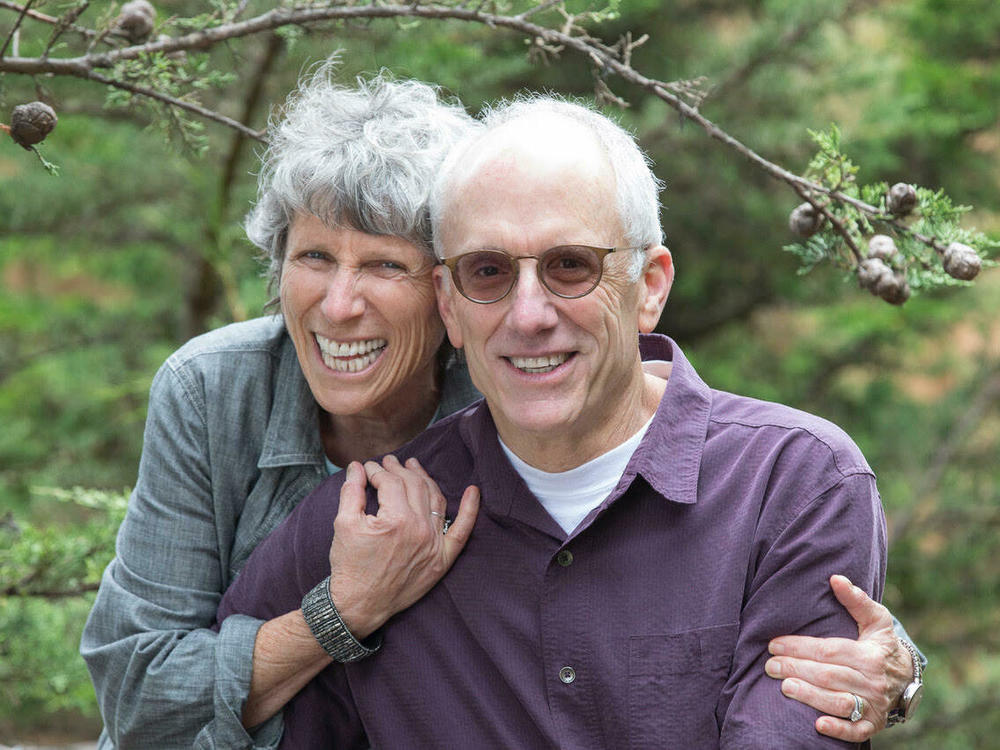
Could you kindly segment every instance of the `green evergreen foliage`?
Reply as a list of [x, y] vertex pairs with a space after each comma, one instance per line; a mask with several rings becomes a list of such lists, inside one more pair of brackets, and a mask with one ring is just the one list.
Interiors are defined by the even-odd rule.
[[972, 209], [968, 206], [955, 206], [942, 189], [915, 188], [916, 206], [901, 218], [891, 211], [887, 203], [888, 183], [857, 184], [858, 167], [842, 152], [842, 133], [834, 124], [828, 131], [808, 131], [820, 149], [810, 161], [804, 176], [836, 193], [841, 193], [856, 201], [835, 203], [823, 197], [818, 202], [828, 214], [829, 224], [820, 227], [820, 233], [803, 242], [784, 246], [785, 250], [801, 258], [800, 274], [808, 273], [823, 261], [852, 272], [867, 255], [866, 245], [869, 238], [878, 233], [892, 233], [898, 250], [889, 266], [905, 274], [910, 287], [914, 291], [932, 290], [944, 286], [967, 285], [968, 281], [959, 280], [946, 273], [938, 257], [950, 243], [962, 243], [978, 251], [981, 257], [998, 246], [980, 231], [964, 228], [960, 224], [961, 217]]
[[[62, 522], [34, 523], [16, 519], [10, 511], [0, 522], [0, 705], [5, 706], [0, 716], [0, 729], [12, 723], [44, 723], [47, 717], [61, 711], [73, 711], [87, 715], [94, 712], [93, 693], [85, 667], [76, 650], [81, 631], [102, 571], [112, 557], [116, 530], [124, 515], [128, 493], [78, 488], [67, 490], [57, 488], [39, 489], [37, 494], [71, 508], [50, 507], [51, 514]], [[70, 523], [66, 516], [78, 518]]]
[[[667, 81], [705, 77], [700, 111], [759, 154], [792, 170], [808, 165], [811, 179], [871, 207], [873, 212], [808, 193], [841, 223], [796, 243], [788, 228], [788, 213], [804, 199], [643, 91], [610, 75], [598, 78], [629, 106], [617, 112], [636, 131], [665, 182], [663, 222], [678, 274], [660, 329], [678, 339], [711, 386], [790, 404], [830, 418], [856, 439], [878, 476], [891, 543], [885, 600], [931, 659], [925, 703], [914, 723], [878, 735], [875, 748], [989, 748], [1000, 720], [1000, 573], [996, 562], [1000, 525], [1000, 271], [987, 264], [972, 286], [942, 273], [939, 252], [915, 236], [962, 242], [993, 256], [1000, 236], [1000, 5], [990, 0], [875, 3], [822, 0], [574, 2], [567, 4], [587, 29], [611, 44], [628, 31], [651, 39], [633, 51], [632, 64], [647, 76]], [[256, 144], [212, 121], [90, 80], [0, 74], [0, 122], [16, 104], [39, 99], [55, 101], [60, 123], [38, 150], [61, 170], [56, 179], [0, 132], [0, 614], [0, 745], [27, 737], [67, 709], [94, 720], [96, 705], [76, 644], [101, 570], [112, 553], [126, 487], [135, 481], [149, 381], [168, 353], [197, 332], [260, 313], [268, 293], [239, 224], [253, 195]], [[567, 50], [539, 50], [518, 33], [461, 21], [426, 19], [336, 21], [284, 28], [254, 107], [247, 94], [270, 51], [270, 33], [172, 57], [162, 51], [103, 72], [233, 117], [258, 131], [307, 67], [340, 48], [343, 81], [387, 67], [398, 75], [436, 81], [475, 111], [484, 102], [529, 87], [592, 97], [596, 78], [591, 61]], [[914, 297], [899, 308], [857, 289], [857, 259], [873, 233], [892, 235]], [[180, 37], [232, 17], [237, 1], [159, 3], [153, 36]], [[77, 24], [109, 32], [121, 4], [102, 2], [34, 5], [53, 16], [87, 5]], [[887, 212], [885, 190], [898, 182], [917, 186], [919, 208], [900, 218]], [[52, 39], [52, 25], [24, 21], [19, 55], [39, 56]], [[116, 48], [67, 30], [50, 51]], [[518, 14], [533, 2], [486, 2], [485, 10]], [[558, 5], [530, 17], [541, 24], [562, 24]], [[0, 46], [17, 14], [0, 8]], [[276, 6], [251, 0], [242, 19]]]

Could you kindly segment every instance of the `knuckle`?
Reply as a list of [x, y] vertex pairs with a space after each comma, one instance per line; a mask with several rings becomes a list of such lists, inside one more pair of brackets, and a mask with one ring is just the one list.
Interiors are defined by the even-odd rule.
[[854, 711], [855, 705], [853, 698], [847, 695], [841, 695], [838, 699], [838, 711], [840, 716], [849, 716]]
[[886, 606], [879, 602], [872, 600], [874, 610], [879, 620], [891, 622], [892, 618], [890, 611]]
[[834, 684], [837, 672], [836, 673], [836, 668], [828, 665], [818, 666], [815, 672], [815, 677], [817, 684], [828, 687], [830, 687]]
[[877, 697], [877, 704], [881, 712], [884, 708], [887, 712], [888, 707], [893, 701], [893, 686], [890, 680], [884, 675], [874, 681], [875, 693]]
[[833, 661], [836, 657], [836, 648], [835, 644], [831, 643], [827, 640], [822, 640], [817, 647], [817, 655], [819, 660], [825, 662]]

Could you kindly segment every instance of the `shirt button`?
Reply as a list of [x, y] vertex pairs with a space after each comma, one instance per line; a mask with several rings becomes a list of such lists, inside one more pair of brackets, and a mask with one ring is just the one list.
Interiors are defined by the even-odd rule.
[[565, 666], [559, 670], [559, 677], [562, 682], [566, 684], [569, 684], [575, 681], [576, 677], [576, 672], [571, 666]]
[[573, 562], [573, 554], [567, 549], [562, 549], [557, 554], [557, 563], [563, 567], [569, 567]]

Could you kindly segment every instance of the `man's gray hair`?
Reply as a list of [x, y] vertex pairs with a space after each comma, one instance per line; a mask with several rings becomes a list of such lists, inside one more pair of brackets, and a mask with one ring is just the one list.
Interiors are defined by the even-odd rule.
[[[435, 249], [440, 257], [442, 250], [438, 240], [442, 217], [454, 178], [460, 172], [464, 155], [490, 131], [503, 125], [520, 119], [545, 115], [559, 116], [580, 124], [597, 139], [609, 160], [616, 182], [617, 208], [628, 246], [640, 248], [661, 244], [663, 240], [660, 212], [659, 194], [665, 185], [651, 171], [652, 162], [639, 147], [633, 134], [625, 130], [620, 124], [586, 104], [545, 94], [520, 94], [514, 100], [503, 100], [483, 110], [479, 118], [485, 127], [485, 131], [475, 131], [466, 136], [452, 151], [443, 166], [431, 197], [431, 219], [435, 240]], [[644, 264], [644, 253], [636, 252], [629, 270], [632, 280], [638, 280]]]
[[459, 104], [441, 100], [437, 87], [411, 80], [396, 81], [385, 71], [367, 81], [358, 77], [356, 89], [333, 82], [337, 59], [331, 58], [301, 80], [281, 111], [269, 119], [267, 145], [258, 179], [258, 198], [244, 223], [247, 236], [265, 255], [271, 293], [277, 295], [290, 222], [296, 212], [314, 214], [330, 226], [344, 226], [371, 234], [396, 236], [410, 241], [432, 256], [428, 202], [433, 182], [445, 156], [454, 144], [478, 127]]

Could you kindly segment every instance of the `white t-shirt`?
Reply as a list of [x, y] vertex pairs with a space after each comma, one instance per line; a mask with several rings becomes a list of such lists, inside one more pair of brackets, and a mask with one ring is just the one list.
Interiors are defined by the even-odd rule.
[[499, 443], [516, 471], [523, 479], [529, 489], [567, 534], [575, 530], [582, 520], [608, 496], [618, 483], [627, 465], [652, 421], [652, 416], [631, 438], [604, 454], [568, 471], [552, 473], [540, 470], [526, 463], [512, 452], [498, 436]]

